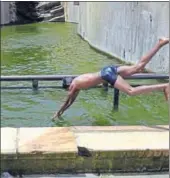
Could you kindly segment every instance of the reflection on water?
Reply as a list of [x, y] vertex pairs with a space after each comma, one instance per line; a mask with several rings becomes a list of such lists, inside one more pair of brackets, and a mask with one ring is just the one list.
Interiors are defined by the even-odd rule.
[[[127, 125], [168, 124], [168, 106], [165, 102], [162, 93], [155, 92], [151, 94], [132, 97], [127, 96], [126, 94], [120, 93], [120, 101], [119, 112], [113, 112], [113, 91], [111, 88], [107, 93], [102, 88], [86, 90], [81, 92], [76, 101], [64, 114], [62, 119], [54, 123], [51, 121], [51, 117], [64, 101], [66, 97], [67, 92], [61, 89], [47, 88], [45, 89], [41, 89], [37, 92], [28, 89], [24, 90], [2, 90], [1, 93], [1, 126], [12, 126], [16, 127], [25, 126], [48, 126], [93, 125]], [[54, 74], [79, 74], [87, 72], [94, 72], [100, 70], [104, 65], [119, 63], [116, 60], [98, 53], [90, 48], [88, 44], [79, 37], [76, 33], [76, 25], [67, 23], [42, 23], [38, 24], [34, 24], [4, 27], [2, 28], [1, 53], [1, 74], [5, 75]], [[31, 82], [3, 82], [1, 86], [32, 86]], [[43, 86], [50, 85], [61, 85], [61, 82], [53, 82], [45, 81], [38, 84]], [[148, 81], [142, 80], [141, 83], [154, 83], [157, 81], [147, 80]]]

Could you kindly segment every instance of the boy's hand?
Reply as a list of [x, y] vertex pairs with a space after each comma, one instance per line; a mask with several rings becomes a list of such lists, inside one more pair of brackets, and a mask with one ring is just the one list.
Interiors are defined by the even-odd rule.
[[55, 121], [55, 117], [56, 118], [60, 119], [58, 118], [60, 117], [62, 113], [58, 112], [56, 112], [52, 118], [52, 121]]
[[52, 118], [52, 121], [55, 121], [56, 116], [58, 119], [58, 113], [56, 112]]

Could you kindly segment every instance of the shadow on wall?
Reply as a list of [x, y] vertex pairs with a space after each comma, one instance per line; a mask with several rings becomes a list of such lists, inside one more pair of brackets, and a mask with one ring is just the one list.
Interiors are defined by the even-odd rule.
[[36, 6], [37, 6], [39, 2], [31, 1], [33, 2], [29, 1], [17, 1], [16, 3], [15, 1], [16, 9], [16, 13], [17, 19], [16, 23], [19, 24], [23, 24], [27, 23], [38, 22], [43, 20], [44, 19], [38, 16], [40, 16], [36, 8]]

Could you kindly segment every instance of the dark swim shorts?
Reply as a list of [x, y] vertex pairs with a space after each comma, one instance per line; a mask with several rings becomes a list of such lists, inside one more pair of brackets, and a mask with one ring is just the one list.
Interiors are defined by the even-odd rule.
[[113, 87], [117, 79], [117, 70], [118, 66], [115, 66], [112, 65], [104, 67], [101, 71], [101, 78], [112, 85]]

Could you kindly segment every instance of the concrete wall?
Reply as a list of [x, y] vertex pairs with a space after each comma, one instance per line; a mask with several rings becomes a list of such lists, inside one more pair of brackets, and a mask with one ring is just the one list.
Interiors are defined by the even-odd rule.
[[7, 127], [1, 128], [1, 171], [11, 171], [16, 172], [19, 170], [26, 174], [37, 174], [72, 173], [97, 173], [101, 172], [106, 173], [131, 173], [138, 172], [136, 173], [153, 172], [165, 172], [169, 171], [169, 126], [162, 126], [149, 127], [145, 126], [109, 126], [95, 127], [91, 126], [65, 127], [46, 127], [40, 128], [36, 127], [28, 128], [20, 127], [22, 128], [11, 128]]
[[[79, 18], [78, 33], [93, 46], [123, 60], [127, 62], [136, 63], [142, 55], [143, 55], [154, 46], [160, 36], [169, 36], [169, 2], [80, 2], [79, 9], [80, 11], [76, 13], [73, 5], [70, 4], [73, 2], [67, 2], [67, 7], [65, 11], [67, 11], [68, 16], [65, 21], [77, 21], [77, 13], [79, 13]], [[153, 71], [158, 72], [163, 72], [168, 73], [169, 69], [169, 46], [167, 45], [159, 52], [147, 66], [147, 68]]]
[[78, 23], [79, 21], [79, 5], [75, 5], [74, 2], [62, 2], [62, 6], [64, 7], [65, 13], [65, 19], [67, 22]]
[[15, 2], [0, 1], [2, 2], [0, 2], [1, 6], [1, 23], [2, 25], [7, 24], [8, 24], [15, 21], [16, 17], [15, 12]]
[[6, 24], [10, 22], [9, 6], [9, 2], [2, 2], [1, 0], [1, 24]]

